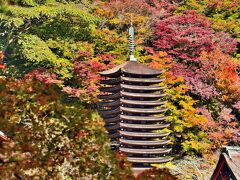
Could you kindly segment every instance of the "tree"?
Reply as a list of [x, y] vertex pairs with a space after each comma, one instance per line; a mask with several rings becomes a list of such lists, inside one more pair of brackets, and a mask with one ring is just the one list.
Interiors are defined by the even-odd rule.
[[221, 32], [221, 35], [214, 32], [210, 25], [209, 21], [203, 16], [199, 15], [193, 11], [187, 11], [183, 13], [185, 14], [175, 15], [170, 17], [162, 20], [158, 21], [155, 26], [155, 32], [154, 36], [153, 45], [157, 50], [166, 51], [170, 55], [180, 61], [193, 61], [195, 62], [199, 60], [199, 57], [202, 51], [206, 51], [208, 52], [218, 47], [222, 49], [222, 51], [228, 54], [232, 54], [236, 49], [237, 42], [228, 35]]
[[47, 179], [56, 178], [60, 179], [89, 178], [103, 179], [102, 178], [114, 179], [119, 176], [119, 169], [124, 176], [125, 168], [120, 169], [118, 164], [114, 156], [111, 152], [109, 143], [105, 128], [104, 130], [102, 119], [92, 110], [88, 110], [76, 103], [71, 103], [72, 99], [68, 101], [58, 87], [53, 84], [47, 84], [35, 79], [33, 76], [27, 76], [20, 80], [11, 79], [0, 77], [0, 118], [1, 130], [9, 138], [4, 143], [0, 142], [0, 177], [5, 179], [14, 178], [21, 178], [25, 179], [42, 178]]
[[[205, 15], [207, 19], [211, 22], [211, 26], [216, 32], [222, 31], [230, 33], [232, 37], [236, 38], [237, 42], [238, 40], [238, 45], [240, 42], [240, 38], [239, 40], [240, 33], [239, 24], [240, 26], [239, 17], [239, 1], [237, 0], [230, 1], [228, 0], [214, 0], [200, 1], [193, 0], [189, 1], [184, 1], [181, 5], [177, 7], [177, 12], [182, 12], [186, 10], [195, 10], [197, 13]], [[239, 44], [238, 46], [238, 50], [235, 54], [235, 56], [239, 57], [239, 51], [240, 53]]]
[[169, 110], [165, 113], [168, 117], [168, 121], [172, 126], [170, 130], [171, 131], [167, 130], [167, 132], [171, 132], [172, 141], [173, 145], [173, 152], [178, 155], [182, 156], [187, 154], [190, 155], [197, 155], [202, 156], [202, 155], [210, 152], [211, 144], [207, 138], [208, 134], [204, 129], [205, 125], [208, 121], [204, 114], [202, 114], [196, 107], [198, 102], [188, 95], [189, 88], [184, 84], [184, 79], [180, 76], [174, 75], [172, 71], [173, 59], [169, 58], [165, 52], [154, 52], [148, 50], [150, 54], [145, 56], [141, 57], [144, 62], [148, 62], [150, 67], [158, 69], [164, 69], [168, 71], [162, 77], [167, 79], [163, 83], [164, 86], [169, 87], [164, 91], [168, 95], [166, 99], [168, 101], [165, 106]]
[[0, 14], [0, 20], [1, 34], [0, 47], [3, 51], [6, 57], [5, 62], [10, 65], [14, 64], [23, 74], [37, 67], [44, 67], [51, 70], [63, 78], [67, 78], [71, 77], [72, 64], [70, 61], [74, 56], [75, 53], [82, 45], [81, 41], [91, 39], [90, 34], [91, 30], [95, 23], [97, 23], [98, 19], [90, 14], [86, 10], [80, 9], [76, 4], [70, 4], [54, 3], [50, 5], [41, 5], [33, 7], [26, 7], [7, 5], [5, 9]]

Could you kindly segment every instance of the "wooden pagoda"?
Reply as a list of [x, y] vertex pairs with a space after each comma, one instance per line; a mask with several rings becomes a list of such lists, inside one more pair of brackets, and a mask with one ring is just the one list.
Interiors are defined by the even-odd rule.
[[104, 80], [101, 80], [101, 87], [100, 89], [101, 93], [99, 97], [101, 101], [99, 104], [99, 111], [105, 121], [105, 126], [108, 131], [113, 147], [118, 151], [127, 155], [129, 161], [133, 163], [136, 166], [144, 164], [146, 165], [162, 163], [170, 161], [172, 158], [168, 156], [171, 149], [169, 145], [170, 141], [168, 138], [169, 133], [163, 130], [171, 125], [165, 122], [167, 117], [163, 114], [168, 110], [162, 107], [166, 101], [163, 100], [165, 95], [163, 92], [164, 87], [158, 85], [165, 80], [158, 77], [163, 73], [163, 71], [152, 69], [136, 61], [133, 55], [134, 50], [133, 35], [133, 28], [131, 27], [129, 32], [130, 36], [130, 61], [124, 63], [112, 69], [100, 73]]

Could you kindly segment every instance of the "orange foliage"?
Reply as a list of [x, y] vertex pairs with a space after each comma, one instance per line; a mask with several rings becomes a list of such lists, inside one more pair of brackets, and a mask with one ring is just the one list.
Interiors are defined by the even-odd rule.
[[172, 133], [174, 145], [174, 151], [177, 151], [177, 153], [190, 154], [198, 154], [200, 155], [208, 152], [210, 148], [209, 142], [206, 137], [207, 134], [203, 130], [205, 126], [208, 122], [208, 119], [204, 115], [200, 114], [198, 110], [194, 107], [197, 101], [188, 95], [189, 88], [185, 85], [183, 77], [179, 76], [175, 76], [171, 70], [173, 59], [165, 52], [155, 52], [150, 48], [146, 48], [149, 54], [143, 57], [141, 57], [141, 61], [148, 63], [151, 68], [160, 69], [165, 69], [166, 71], [162, 76], [165, 80], [162, 85], [169, 87], [164, 92], [168, 95], [167, 98], [168, 102], [165, 106], [170, 110], [165, 114], [169, 117], [168, 121], [172, 124]]
[[209, 7], [213, 7], [217, 9], [237, 9], [240, 4], [240, 1], [238, 0], [230, 0], [232, 1], [226, 0], [206, 0], [207, 4]]
[[2, 51], [0, 51], [0, 61], [2, 61], [4, 57], [4, 55]]
[[209, 76], [210, 77], [214, 79], [214, 83], [215, 87], [219, 90], [220, 94], [219, 98], [223, 101], [228, 102], [235, 101], [240, 99], [240, 78], [237, 72], [238, 69], [240, 64], [239, 62], [235, 61], [229, 56], [225, 54], [221, 51], [221, 50], [217, 49], [209, 53], [205, 52], [202, 53], [200, 58], [203, 65], [203, 69]]

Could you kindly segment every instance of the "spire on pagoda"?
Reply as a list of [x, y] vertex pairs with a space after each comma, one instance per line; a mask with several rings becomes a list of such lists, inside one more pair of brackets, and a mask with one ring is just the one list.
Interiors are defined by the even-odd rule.
[[137, 60], [134, 56], [135, 49], [134, 38], [134, 29], [132, 21], [132, 18], [131, 21], [131, 25], [129, 29], [129, 54], [130, 58], [129, 56], [130, 61], [137, 61]]

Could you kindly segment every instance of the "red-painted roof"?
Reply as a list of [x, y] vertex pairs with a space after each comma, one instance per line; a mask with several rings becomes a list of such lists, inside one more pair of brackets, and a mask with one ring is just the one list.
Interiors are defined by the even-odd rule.
[[228, 171], [228, 173], [231, 177], [232, 179], [236, 179], [236, 180], [240, 179], [240, 147], [233, 147], [227, 146], [222, 149], [222, 152], [219, 158], [219, 160], [216, 167], [214, 171], [211, 179], [215, 180], [216, 179], [221, 178], [221, 175], [224, 175], [226, 172], [223, 171]]

